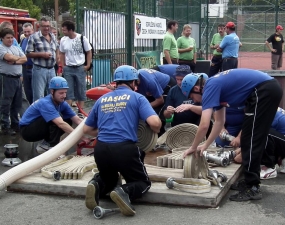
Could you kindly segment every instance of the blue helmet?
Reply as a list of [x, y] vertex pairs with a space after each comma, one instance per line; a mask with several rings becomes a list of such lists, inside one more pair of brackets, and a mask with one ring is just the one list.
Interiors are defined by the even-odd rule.
[[115, 70], [114, 75], [114, 82], [119, 81], [127, 81], [138, 80], [138, 72], [134, 67], [127, 65], [122, 65], [124, 66], [120, 66]]
[[68, 87], [69, 89], [68, 84], [65, 78], [59, 76], [55, 76], [57, 77], [54, 77], [50, 80], [49, 89], [68, 89]]
[[208, 75], [204, 73], [192, 73], [185, 76], [182, 81], [181, 88], [182, 91], [184, 95], [188, 98], [191, 91], [197, 82], [198, 79], [202, 76], [204, 80], [206, 80], [208, 79]]

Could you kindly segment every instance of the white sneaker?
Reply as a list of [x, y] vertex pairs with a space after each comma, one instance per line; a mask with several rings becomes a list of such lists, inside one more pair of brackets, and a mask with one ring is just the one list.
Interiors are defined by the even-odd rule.
[[272, 168], [268, 168], [265, 166], [261, 166], [260, 177], [260, 179], [264, 179], [262, 180], [267, 179], [276, 178], [277, 176], [277, 174], [276, 167]]
[[51, 148], [49, 143], [44, 140], [43, 140], [39, 143], [38, 144], [36, 148], [37, 152], [40, 154], [41, 154], [47, 151]]
[[285, 174], [285, 159], [283, 159], [281, 165], [278, 167], [280, 168], [279, 172], [283, 174]]

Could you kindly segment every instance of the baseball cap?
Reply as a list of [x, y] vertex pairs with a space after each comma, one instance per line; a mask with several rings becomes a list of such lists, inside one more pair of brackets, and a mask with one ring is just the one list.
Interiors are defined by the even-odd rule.
[[175, 70], [174, 76], [183, 76], [183, 77], [191, 73], [192, 72], [190, 66], [186, 65], [180, 65], [176, 68], [176, 72]]
[[276, 28], [276, 30], [283, 30], [283, 27], [281, 25], [277, 25]]
[[226, 25], [227, 28], [235, 28], [235, 24], [232, 22], [228, 22]]

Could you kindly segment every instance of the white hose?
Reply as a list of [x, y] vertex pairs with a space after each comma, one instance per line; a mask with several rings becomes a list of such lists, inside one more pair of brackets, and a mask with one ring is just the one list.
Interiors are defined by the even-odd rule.
[[74, 145], [76, 144], [79, 139], [83, 136], [83, 127], [85, 123], [86, 117], [75, 129], [72, 133], [70, 133], [67, 137], [54, 147], [52, 148], [48, 151], [40, 155], [14, 167], [9, 170], [0, 176], [0, 190], [3, 190], [9, 185], [15, 181], [42, 167], [54, 160], [56, 159], [67, 151]]

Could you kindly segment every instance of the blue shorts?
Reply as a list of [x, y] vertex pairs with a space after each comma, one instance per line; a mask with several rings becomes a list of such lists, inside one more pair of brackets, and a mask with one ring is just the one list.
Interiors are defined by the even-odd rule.
[[76, 67], [66, 66], [63, 69], [63, 75], [64, 77], [67, 81], [69, 88], [67, 91], [66, 101], [67, 100], [72, 100], [85, 101], [86, 99], [86, 72], [84, 69], [84, 65]]

